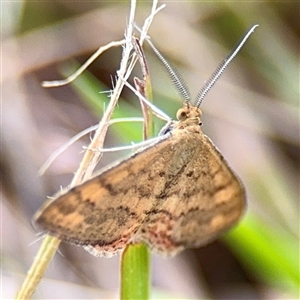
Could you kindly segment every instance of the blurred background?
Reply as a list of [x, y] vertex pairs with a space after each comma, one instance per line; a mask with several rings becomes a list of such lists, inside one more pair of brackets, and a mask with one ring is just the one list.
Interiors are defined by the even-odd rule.
[[[214, 142], [243, 181], [248, 195], [248, 210], [241, 223], [218, 241], [199, 249], [185, 251], [174, 258], [152, 257], [152, 299], [298, 299], [299, 283], [299, 17], [300, 2], [259, 1], [255, 2], [179, 2], [165, 1], [167, 7], [157, 14], [148, 34], [172, 65], [182, 74], [194, 97], [218, 65], [229, 53], [247, 29], [254, 24], [260, 25], [202, 103], [203, 117], [203, 130]], [[107, 51], [72, 84], [59, 88], [45, 89], [39, 84], [44, 80], [57, 80], [69, 75], [99, 47], [123, 38], [130, 5], [129, 1], [60, 1], [40, 2], [1, 2], [2, 17], [1, 174], [1, 238], [2, 298], [9, 299], [16, 294], [41, 244], [41, 240], [31, 224], [32, 216], [47, 198], [69, 183], [83, 155], [83, 147], [89, 144], [90, 134], [71, 146], [54, 162], [44, 176], [38, 176], [38, 170], [52, 153], [80, 131], [98, 122], [109, 100], [108, 94], [120, 62], [122, 49], [116, 48]], [[119, 271], [119, 257], [107, 258], [95, 258], [80, 247], [62, 243], [32, 299], [118, 299]], [[182, 103], [158, 59], [145, 44], [145, 50], [150, 69], [155, 105], [174, 118]], [[112, 126], [109, 130], [106, 142], [107, 147], [128, 144], [142, 139], [141, 123], [125, 123]], [[125, 88], [114, 116], [141, 116], [139, 100]], [[151, 2], [137, 1], [136, 23], [141, 26], [151, 10]], [[99, 168], [127, 154], [113, 153], [103, 157], [99, 164]], [[158, 132], [163, 123], [157, 120], [155, 124]], [[138, 65], [134, 73], [141, 77]]]

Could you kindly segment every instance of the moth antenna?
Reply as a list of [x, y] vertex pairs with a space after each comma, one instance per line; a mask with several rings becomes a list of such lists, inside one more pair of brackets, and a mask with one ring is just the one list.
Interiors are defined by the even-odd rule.
[[190, 93], [186, 84], [182, 78], [178, 71], [171, 67], [171, 66], [159, 51], [148, 38], [146, 40], [160, 60], [165, 68], [171, 80], [175, 86], [179, 94], [186, 102], [190, 102]]
[[198, 107], [200, 106], [203, 99], [213, 86], [219, 78], [229, 64], [234, 58], [243, 46], [250, 35], [254, 32], [255, 28], [259, 26], [260, 25], [254, 25], [247, 31], [238, 43], [236, 47], [233, 50], [217, 68], [206, 83], [204, 85], [197, 95], [196, 100], [196, 105], [194, 106]]

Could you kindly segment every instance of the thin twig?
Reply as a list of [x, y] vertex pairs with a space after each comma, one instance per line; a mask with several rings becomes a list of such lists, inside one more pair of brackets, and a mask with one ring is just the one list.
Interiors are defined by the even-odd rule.
[[[122, 80], [118, 80], [112, 93], [111, 98], [106, 110], [103, 115], [102, 119], [99, 124], [99, 126], [95, 133], [95, 135], [89, 146], [90, 149], [97, 149], [103, 147], [104, 141], [108, 127], [108, 122], [111, 116], [116, 105], [124, 85]], [[76, 185], [80, 183], [85, 179], [91, 177], [92, 173], [102, 154], [100, 152], [96, 152], [88, 150], [85, 154], [77, 171], [71, 183], [71, 187]], [[127, 70], [128, 63], [132, 47], [131, 39], [133, 32], [133, 27], [132, 23], [134, 19], [135, 10], [136, 6], [136, 0], [131, 0], [131, 8], [129, 18], [128, 25], [125, 36], [125, 42], [120, 69], [118, 72], [124, 76]]]
[[[64, 152], [69, 147], [84, 136], [90, 133], [95, 130], [99, 127], [99, 124], [97, 124], [85, 129], [74, 136], [70, 139], [64, 144], [53, 152], [51, 155], [45, 162], [41, 167], [38, 172], [40, 176], [42, 176], [58, 156]], [[110, 125], [121, 122], [143, 122], [144, 119], [140, 117], [135, 117], [130, 118], [119, 118], [110, 120], [108, 125], [110, 126]]]
[[[157, 144], [157, 142], [162, 140], [166, 138], [166, 136], [158, 136], [147, 140], [129, 145], [115, 147], [109, 148], [93, 149], [89, 149], [89, 150], [102, 152], [105, 153], [110, 152], [114, 152], [126, 150], [140, 149], [140, 148], [148, 146], [154, 144], [152, 145]], [[89, 148], [85, 147], [83, 148], [87, 149]]]
[[67, 78], [63, 80], [49, 81], [44, 81], [42, 82], [42, 86], [47, 88], [52, 87], [57, 87], [61, 86], [66, 85], [75, 80], [83, 71], [87, 69], [90, 64], [96, 59], [105, 51], [113, 47], [117, 47], [123, 45], [125, 42], [124, 38], [123, 40], [119, 41], [115, 41], [111, 42], [104, 46], [99, 47], [99, 49], [91, 56], [89, 58], [79, 69]]

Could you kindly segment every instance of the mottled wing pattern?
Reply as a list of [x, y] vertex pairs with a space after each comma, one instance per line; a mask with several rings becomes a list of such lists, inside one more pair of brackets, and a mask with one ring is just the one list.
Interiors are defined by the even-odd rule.
[[[237, 222], [242, 215], [245, 208], [245, 195], [243, 187], [222, 156], [212, 143], [202, 132], [199, 125], [187, 125], [179, 122], [172, 132], [163, 137], [161, 141], [145, 149], [94, 177], [86, 182], [47, 202], [35, 216], [36, 223], [44, 230], [63, 240], [85, 246], [86, 250], [97, 256], [112, 255], [121, 251], [130, 242], [145, 242], [156, 252], [166, 255], [174, 255], [185, 248], [201, 246], [214, 238]], [[190, 120], [195, 123], [196, 118]]]
[[[142, 226], [135, 236], [135, 240], [146, 242], [155, 252], [166, 255], [173, 255], [186, 248], [198, 247], [209, 242], [235, 224], [243, 214], [246, 204], [246, 200], [244, 188], [239, 180], [229, 167], [223, 157], [208, 138], [202, 132], [201, 133], [179, 134], [173, 142], [177, 145], [170, 164], [164, 168], [166, 182], [162, 195], [156, 195], [156, 203], [144, 221]], [[171, 165], [177, 165], [176, 169]]]
[[34, 218], [36, 224], [43, 230], [63, 240], [85, 246], [88, 251], [95, 255], [112, 255], [122, 250], [138, 229], [146, 217], [153, 208], [155, 201], [155, 189], [161, 189], [163, 185], [161, 179], [164, 167], [170, 164], [172, 148], [172, 144], [168, 143], [165, 137], [163, 140], [148, 148], [136, 154], [78, 186], [74, 187], [63, 194], [52, 200], [48, 200], [36, 214]]

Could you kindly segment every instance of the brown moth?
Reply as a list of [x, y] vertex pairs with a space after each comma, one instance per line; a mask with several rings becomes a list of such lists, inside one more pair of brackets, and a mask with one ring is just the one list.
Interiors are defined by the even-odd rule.
[[[35, 215], [34, 220], [42, 230], [65, 241], [80, 245], [95, 256], [111, 256], [122, 251], [128, 243], [146, 243], [154, 252], [165, 255], [174, 255], [186, 248], [192, 248], [207, 244], [234, 225], [243, 215], [246, 205], [245, 189], [240, 181], [208, 137], [204, 135], [201, 129], [201, 111], [199, 106], [204, 96], [258, 25], [249, 30], [237, 47], [220, 66], [198, 95], [196, 106], [191, 105], [187, 99], [177, 113], [178, 121], [170, 123], [162, 132], [159, 140], [140, 150], [128, 158], [100, 172], [87, 181], [46, 202]], [[177, 75], [149, 40], [148, 41], [170, 73], [172, 80], [182, 95], [187, 98], [188, 93]]]

